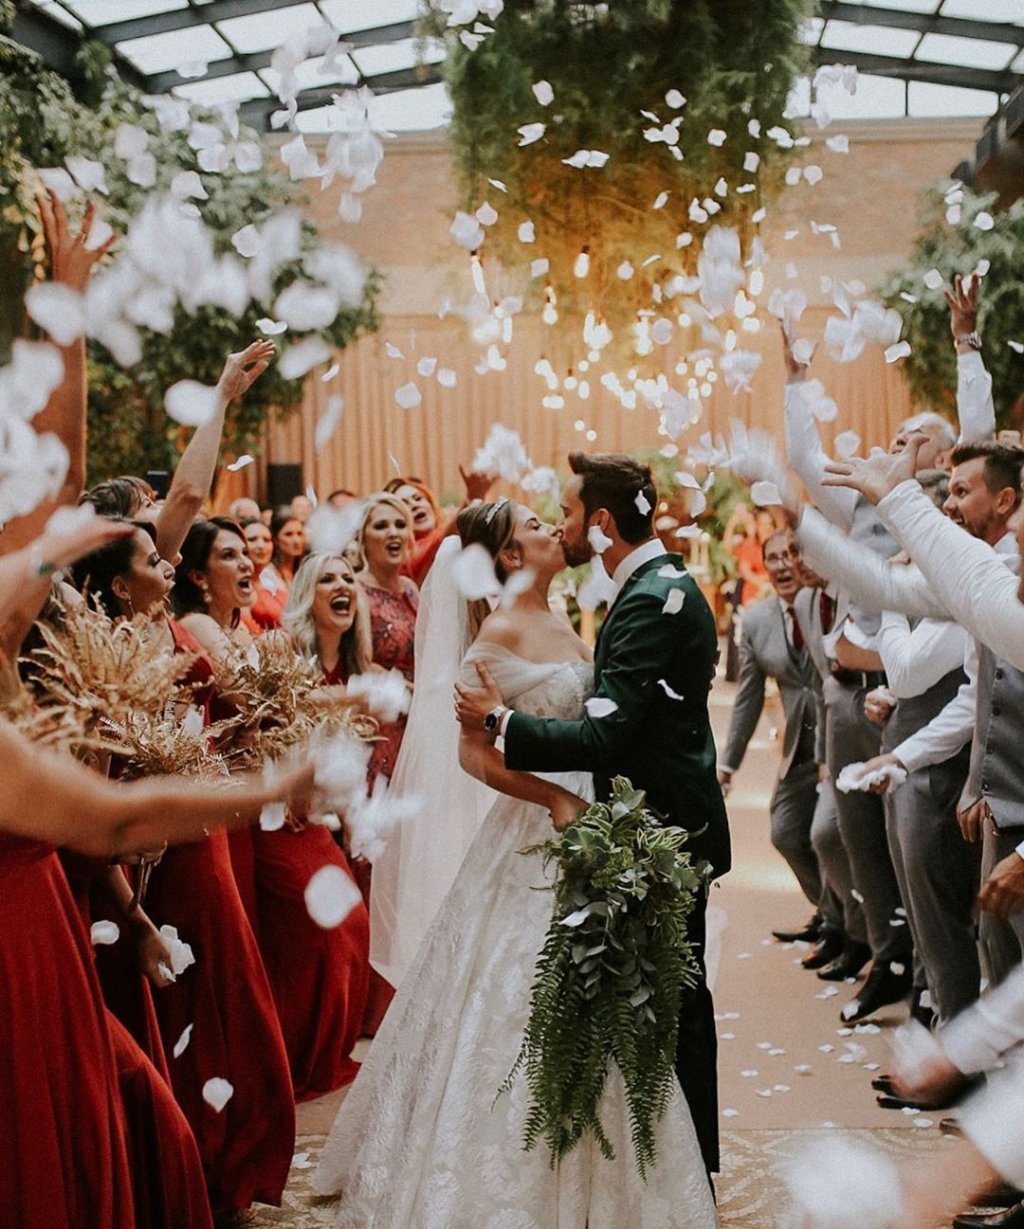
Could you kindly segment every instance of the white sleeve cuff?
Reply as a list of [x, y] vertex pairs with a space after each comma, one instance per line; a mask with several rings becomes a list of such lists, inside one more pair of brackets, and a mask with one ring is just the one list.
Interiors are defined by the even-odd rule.
[[497, 733], [497, 737], [504, 738], [506, 734], [508, 724], [514, 711], [513, 709], [509, 708], [503, 714], [500, 720]]

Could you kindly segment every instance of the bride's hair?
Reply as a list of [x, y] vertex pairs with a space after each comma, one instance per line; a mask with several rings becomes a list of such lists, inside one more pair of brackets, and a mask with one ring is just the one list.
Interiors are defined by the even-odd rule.
[[[496, 502], [472, 505], [461, 510], [456, 518], [456, 525], [463, 548], [476, 544], [482, 545], [494, 560], [496, 578], [504, 585], [508, 575], [498, 557], [500, 552], [512, 544], [518, 515], [518, 506], [515, 502], [503, 499]], [[480, 598], [468, 602], [468, 629], [471, 642], [475, 638], [483, 621], [492, 610], [486, 598]]]

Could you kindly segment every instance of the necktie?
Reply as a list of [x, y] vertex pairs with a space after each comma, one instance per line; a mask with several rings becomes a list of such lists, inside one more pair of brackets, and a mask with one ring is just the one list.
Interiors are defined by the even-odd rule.
[[794, 607], [790, 606], [787, 609], [787, 613], [791, 620], [791, 640], [794, 650], [801, 651], [805, 648], [805, 643], [801, 627], [796, 614]]
[[819, 598], [821, 626], [823, 633], [827, 635], [830, 631], [832, 627], [835, 615], [835, 599], [830, 596], [825, 590], [822, 590]]

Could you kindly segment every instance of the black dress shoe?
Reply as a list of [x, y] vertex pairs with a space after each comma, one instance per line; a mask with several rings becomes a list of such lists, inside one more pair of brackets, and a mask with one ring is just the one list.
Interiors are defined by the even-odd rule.
[[893, 1078], [890, 1074], [882, 1074], [871, 1079], [871, 1088], [876, 1091], [892, 1096], [896, 1094]]
[[844, 1006], [841, 1012], [841, 1022], [848, 1025], [868, 1018], [884, 1006], [899, 1002], [907, 997], [911, 989], [912, 975], [909, 969], [896, 973], [891, 962], [875, 962], [858, 995]]
[[1024, 1200], [1024, 1192], [1007, 1183], [1003, 1182], [992, 1188], [983, 1194], [976, 1197], [973, 1206], [985, 1208], [1007, 1208]]
[[950, 1116], [941, 1119], [939, 1123], [940, 1132], [944, 1135], [958, 1138], [963, 1136], [963, 1132], [959, 1120], [954, 1116]]
[[956, 1216], [953, 1222], [955, 1229], [1024, 1229], [1024, 1202], [1018, 1202], [1003, 1210], [990, 1213], [963, 1213]]
[[882, 1092], [876, 1098], [876, 1102], [881, 1108], [897, 1110], [910, 1109], [921, 1111], [931, 1110], [937, 1108], [920, 1102], [904, 1098], [895, 1093], [886, 1093]]
[[817, 970], [831, 963], [842, 954], [845, 943], [842, 934], [834, 931], [826, 931], [813, 947], [803, 958], [801, 962], [803, 968], [810, 970]]
[[815, 942], [821, 937], [822, 917], [816, 912], [808, 921], [801, 926], [790, 929], [772, 929], [771, 934], [781, 942], [796, 942], [800, 941]]
[[834, 960], [817, 971], [818, 979], [829, 981], [842, 981], [852, 977], [856, 977], [871, 958], [870, 948], [863, 944], [847, 939], [841, 954]]

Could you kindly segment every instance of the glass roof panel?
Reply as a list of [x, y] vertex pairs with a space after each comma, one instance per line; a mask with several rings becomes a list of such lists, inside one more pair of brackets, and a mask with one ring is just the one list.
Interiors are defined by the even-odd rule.
[[246, 72], [192, 82], [177, 87], [172, 91], [176, 95], [204, 105], [212, 106], [225, 102], [244, 101], [253, 98], [269, 97], [270, 91], [258, 75], [252, 72]]
[[154, 14], [182, 9], [188, 7], [188, 0], [64, 0], [66, 7], [72, 10], [91, 28], [115, 22], [149, 16]]
[[[330, 85], [356, 85], [360, 79], [360, 74], [350, 57], [341, 57], [336, 60], [337, 70], [324, 75], [319, 71], [323, 60], [321, 56], [306, 61], [297, 67], [295, 73], [300, 89], [314, 89]], [[275, 69], [262, 69], [262, 76], [272, 90], [276, 90], [281, 76]]]
[[955, 65], [960, 64], [979, 68], [1004, 69], [1016, 55], [1018, 49], [1010, 44], [978, 39], [970, 39], [930, 33], [923, 36], [915, 58], [920, 60]]
[[981, 21], [996, 21], [1024, 26], [1024, 7], [1019, 0], [945, 0], [941, 12], [942, 16], [959, 17]]
[[[419, 131], [446, 126], [451, 119], [451, 106], [444, 83], [435, 83], [427, 86], [393, 92], [375, 97], [371, 104], [370, 117], [374, 127], [380, 131]], [[340, 115], [332, 105], [299, 112], [296, 118], [296, 127], [306, 133], [337, 131], [340, 125]]]
[[156, 73], [180, 68], [185, 64], [208, 62], [229, 58], [232, 52], [228, 44], [209, 26], [203, 25], [184, 30], [151, 35], [118, 43], [116, 48], [143, 73]]
[[932, 117], [991, 116], [999, 107], [999, 94], [990, 92], [922, 82], [910, 82], [908, 86], [908, 115], [918, 117]]
[[39, 9], [46, 17], [51, 18], [65, 27], [79, 31], [83, 30], [83, 24], [77, 17], [62, 5], [52, 0], [36, 0], [35, 7]]
[[360, 71], [367, 77], [399, 70], [412, 68], [421, 63], [430, 64], [441, 62], [446, 57], [443, 44], [435, 40], [428, 40], [424, 43], [417, 39], [409, 38], [390, 43], [357, 48], [353, 50], [352, 57]]
[[322, 26], [324, 21], [313, 3], [303, 3], [216, 22], [216, 29], [242, 54], [278, 48], [291, 34], [303, 32], [313, 26]]
[[921, 35], [914, 31], [833, 20], [828, 20], [820, 42], [821, 47], [899, 57], [910, 57]]
[[941, 0], [858, 0], [863, 6], [886, 8], [899, 11], [931, 14], [935, 13]]
[[329, 20], [340, 30], [345, 33], [413, 20], [417, 16], [419, 9], [418, 0], [375, 0], [371, 5], [364, 0], [321, 0], [320, 9]]
[[859, 73], [856, 93], [851, 96], [843, 89], [830, 90], [828, 97], [828, 109], [835, 122], [851, 119], [902, 117], [905, 113], [905, 83], [901, 80], [878, 76], [866, 73]]

